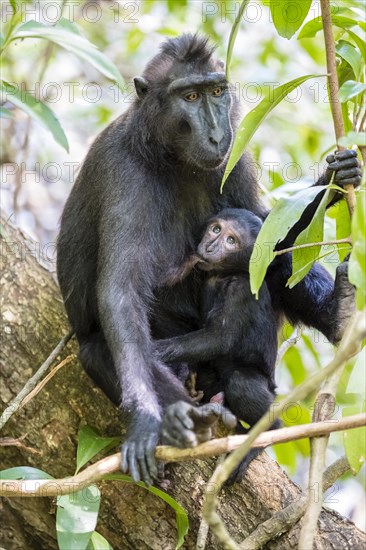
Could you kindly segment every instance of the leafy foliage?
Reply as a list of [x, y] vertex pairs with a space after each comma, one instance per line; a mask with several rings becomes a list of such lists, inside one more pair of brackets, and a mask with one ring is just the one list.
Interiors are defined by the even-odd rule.
[[300, 218], [306, 208], [320, 192], [324, 191], [325, 187], [321, 186], [303, 190], [292, 196], [286, 199], [280, 199], [275, 205], [266, 219], [258, 235], [252, 255], [250, 266], [250, 281], [252, 293], [257, 295], [260, 288], [264, 280], [266, 273], [268, 267], [275, 257], [275, 248], [278, 243], [284, 240], [289, 231]]
[[[4, 101], [8, 100], [16, 106], [21, 109], [34, 119], [43, 124], [52, 134], [56, 142], [62, 146], [67, 151], [69, 151], [69, 145], [65, 134], [58, 120], [49, 107], [42, 102], [38, 101], [33, 95], [24, 90], [20, 90], [15, 86], [4, 81], [0, 81], [0, 90], [3, 96]], [[5, 110], [10, 113], [12, 111], [7, 110]]]
[[360, 192], [357, 197], [356, 209], [352, 221], [352, 233], [353, 247], [349, 262], [349, 281], [356, 286], [356, 301], [358, 309], [362, 311], [366, 306], [366, 229], [365, 221], [366, 217], [365, 192]]
[[57, 502], [56, 524], [57, 538], [60, 550], [85, 550], [94, 532], [96, 526], [100, 504], [100, 492], [95, 484], [85, 488], [81, 491], [58, 497]]
[[[18, 24], [21, 17], [17, 10], [16, 2], [12, 1], [11, 5], [13, 9], [13, 16], [8, 25], [6, 36], [1, 39], [1, 55], [13, 41], [29, 38], [46, 39], [70, 51], [97, 68], [100, 72], [116, 82], [119, 86], [123, 88], [123, 78], [113, 63], [97, 49], [97, 47], [82, 36], [77, 25], [64, 18], [60, 19], [57, 24], [53, 26], [45, 25], [36, 21], [30, 21]], [[30, 116], [45, 126], [52, 134], [56, 142], [62, 146], [65, 150], [69, 151], [68, 141], [60, 124], [53, 112], [45, 103], [22, 88], [3, 80], [1, 83], [2, 101], [9, 101], [15, 106], [23, 110]], [[1, 117], [8, 116], [12, 112], [2, 107]]]
[[100, 452], [103, 450], [110, 449], [114, 447], [120, 443], [120, 438], [114, 437], [102, 437], [97, 430], [89, 426], [84, 426], [79, 430], [78, 439], [77, 457], [76, 460], [77, 464], [76, 473], [89, 461], [93, 458]]
[[230, 156], [227, 163], [222, 183], [222, 187], [236, 164], [241, 157], [249, 142], [258, 128], [267, 116], [286, 96], [303, 83], [308, 80], [315, 77], [317, 75], [307, 75], [302, 77], [295, 79], [280, 86], [273, 91], [273, 95], [270, 91], [263, 99], [241, 122], [237, 132]]
[[279, 35], [285, 38], [290, 39], [296, 32], [300, 28], [306, 17], [312, 4], [312, 0], [299, 0], [295, 1], [291, 0], [270, 0], [270, 8], [273, 19], [273, 22]]

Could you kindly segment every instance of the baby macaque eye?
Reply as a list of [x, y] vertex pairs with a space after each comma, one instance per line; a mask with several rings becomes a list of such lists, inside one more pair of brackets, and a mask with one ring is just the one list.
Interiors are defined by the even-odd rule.
[[236, 239], [232, 236], [228, 236], [230, 237], [227, 237], [227, 243], [231, 245], [235, 244], [236, 243]]
[[216, 234], [219, 234], [221, 231], [221, 227], [219, 225], [216, 225], [212, 226], [212, 232]]

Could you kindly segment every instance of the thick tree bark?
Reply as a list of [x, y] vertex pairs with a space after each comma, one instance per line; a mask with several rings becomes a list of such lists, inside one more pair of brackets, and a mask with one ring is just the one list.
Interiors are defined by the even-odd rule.
[[[3, 324], [1, 401], [4, 407], [19, 392], [30, 377], [69, 329], [57, 285], [52, 275], [37, 260], [37, 247], [11, 226], [6, 225], [1, 237], [2, 257], [1, 289]], [[39, 394], [13, 416], [3, 430], [2, 437], [19, 438], [27, 434], [23, 442], [37, 453], [15, 446], [2, 448], [1, 469], [23, 465], [38, 467], [57, 477], [71, 475], [75, 469], [77, 433], [81, 425], [86, 424], [96, 427], [104, 435], [123, 435], [124, 427], [117, 411], [87, 377], [76, 360], [60, 369]], [[97, 529], [115, 549], [148, 550], [168, 550], [176, 548], [175, 514], [165, 503], [142, 488], [120, 482], [102, 482], [102, 503]], [[244, 482], [222, 492], [220, 513], [238, 542], [263, 521], [298, 497], [301, 491], [264, 452], [251, 466]], [[0, 545], [7, 550], [57, 550], [54, 515], [55, 508], [51, 498], [4, 499], [2, 514], [2, 539]], [[168, 465], [169, 492], [189, 512], [190, 528], [184, 548], [194, 550], [206, 482], [210, 476], [215, 460]], [[325, 508], [320, 517], [316, 539], [316, 549], [360, 549], [366, 546], [366, 536], [348, 520]], [[291, 530], [270, 543], [264, 548], [284, 550], [297, 547], [299, 525], [295, 525]], [[60, 361], [70, 353], [77, 353], [77, 344], [72, 339], [60, 356]], [[211, 550], [219, 547], [210, 535], [206, 546]]]

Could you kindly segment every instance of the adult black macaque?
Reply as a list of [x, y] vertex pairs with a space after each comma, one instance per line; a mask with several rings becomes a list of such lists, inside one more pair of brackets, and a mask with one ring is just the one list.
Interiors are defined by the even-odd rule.
[[[85, 370], [114, 403], [129, 413], [128, 435], [122, 447], [122, 469], [131, 473], [133, 479], [151, 483], [157, 474], [154, 452], [159, 436], [163, 416], [170, 404], [164, 430], [177, 429], [169, 421], [178, 415], [181, 420], [181, 445], [193, 444], [210, 436], [210, 426], [221, 414], [229, 425], [233, 423], [233, 417], [210, 405], [197, 408], [174, 373], [154, 356], [149, 319], [150, 311], [155, 312], [154, 338], [167, 338], [199, 328], [198, 299], [201, 281], [199, 277], [188, 277], [183, 284], [173, 288], [161, 288], [170, 267], [180, 265], [196, 248], [207, 219], [225, 207], [246, 208], [263, 219], [266, 212], [258, 196], [258, 187], [248, 154], [243, 154], [220, 195], [220, 184], [238, 120], [238, 108], [223, 71], [223, 64], [215, 59], [206, 39], [188, 34], [164, 42], [160, 53], [151, 60], [141, 77], [134, 80], [138, 98], [128, 110], [102, 132], [91, 147], [64, 209], [58, 244], [58, 277], [68, 316], [80, 344], [80, 357]], [[317, 264], [307, 277], [291, 291], [285, 289], [287, 264], [285, 260], [277, 266], [278, 292], [290, 318], [315, 326], [333, 342], [338, 336], [337, 328], [342, 319], [344, 287], [340, 287], [335, 297], [333, 279]], [[360, 181], [358, 164], [353, 152], [346, 152], [334, 159], [321, 183], [329, 180], [329, 172], [334, 169], [336, 183]]]

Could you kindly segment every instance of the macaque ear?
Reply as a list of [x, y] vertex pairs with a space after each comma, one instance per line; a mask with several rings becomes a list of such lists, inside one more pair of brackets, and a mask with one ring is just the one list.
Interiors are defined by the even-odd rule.
[[224, 61], [220, 60], [217, 60], [217, 65], [219, 69], [224, 70], [225, 66], [225, 65]]
[[148, 83], [146, 79], [142, 77], [135, 77], [134, 80], [135, 89], [138, 96], [141, 99], [145, 96], [147, 92], [149, 87]]

